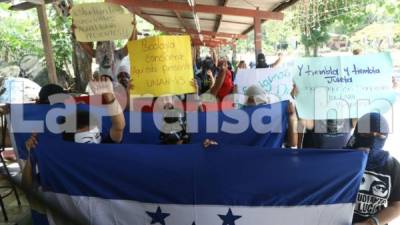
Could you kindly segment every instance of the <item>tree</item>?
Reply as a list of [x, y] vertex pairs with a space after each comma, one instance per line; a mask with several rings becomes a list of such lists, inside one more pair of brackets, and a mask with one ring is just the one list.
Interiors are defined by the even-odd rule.
[[301, 31], [301, 42], [305, 47], [305, 55], [310, 57], [311, 53], [310, 49], [313, 49], [313, 55], [314, 57], [318, 56], [318, 50], [320, 46], [326, 43], [330, 38], [328, 30], [331, 25], [340, 17], [344, 15], [352, 13], [352, 4], [356, 4], [358, 0], [324, 0], [321, 4], [321, 1], [315, 0], [301, 0], [295, 9], [295, 14], [293, 22], [293, 25], [298, 27]]
[[8, 10], [9, 4], [0, 3], [0, 59], [8, 63], [18, 62], [21, 57], [25, 55], [35, 55], [41, 57], [43, 56], [43, 52], [41, 44], [41, 37], [38, 31], [38, 24], [32, 20], [26, 19], [35, 16], [33, 15], [24, 15], [23, 12], [12, 12]]
[[350, 36], [356, 32], [373, 23], [378, 21], [383, 23], [387, 22], [400, 23], [400, 5], [399, 1], [376, 0], [326, 0], [322, 1], [314, 0], [301, 0], [294, 9], [295, 15], [293, 22], [294, 27], [300, 29], [302, 34], [301, 42], [305, 47], [306, 56], [311, 56], [310, 48], [313, 48], [313, 56], [318, 56], [318, 48], [329, 40], [329, 32], [334, 32]]

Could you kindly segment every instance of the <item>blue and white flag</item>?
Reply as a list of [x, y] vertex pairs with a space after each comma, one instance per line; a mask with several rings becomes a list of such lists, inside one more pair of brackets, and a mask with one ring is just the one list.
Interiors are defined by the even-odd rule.
[[[287, 114], [288, 101], [248, 108], [241, 110], [226, 110], [219, 112], [190, 112], [186, 114], [188, 127], [188, 132], [191, 133], [191, 143], [201, 143], [207, 138], [215, 140], [219, 143], [225, 143], [235, 145], [255, 146], [273, 148], [280, 148], [284, 140], [286, 134], [288, 121], [288, 112]], [[30, 104], [20, 105], [16, 104], [11, 106], [11, 111], [10, 122], [14, 140], [14, 147], [18, 150], [19, 158], [26, 159], [25, 141], [29, 138], [32, 132], [40, 133], [45, 130], [46, 135], [60, 136], [57, 134], [50, 134], [49, 129], [57, 130], [59, 126], [56, 122], [60, 117], [60, 114], [68, 115], [72, 114], [73, 110], [79, 109], [88, 110], [88, 105], [66, 105], [62, 104], [54, 105], [44, 105]], [[124, 133], [124, 144], [156, 144], [160, 142], [160, 132], [158, 128], [162, 125], [162, 118], [164, 114], [157, 112], [153, 113], [139, 112], [125, 112], [126, 126]], [[90, 107], [91, 113], [99, 118], [102, 123], [102, 129], [105, 134], [112, 124], [110, 118], [106, 116], [104, 110], [98, 107]]]
[[[47, 198], [57, 205], [70, 216], [85, 224], [98, 225], [233, 225], [347, 225], [351, 224], [354, 204], [366, 161], [366, 154], [360, 151], [336, 150], [304, 150], [268, 149], [257, 147], [232, 146], [223, 144], [205, 149], [199, 144], [193, 144], [172, 146], [128, 144], [122, 145], [93, 145], [69, 143], [61, 143], [60, 139], [43, 136], [40, 140], [47, 144], [41, 145], [34, 151], [40, 173], [40, 181]], [[58, 218], [48, 211], [49, 224], [64, 225], [70, 222]]]
[[[198, 121], [199, 132], [192, 134], [192, 144], [169, 146], [156, 144], [160, 137], [155, 125], [162, 115], [143, 114], [140, 120], [135, 120], [136, 113], [125, 114], [129, 125], [131, 120], [140, 121], [144, 130], [140, 133], [131, 133], [127, 128], [124, 138], [124, 144], [79, 144], [63, 141], [61, 135], [50, 133], [49, 121], [54, 121], [57, 114], [47, 112], [62, 109], [58, 106], [32, 105], [24, 105], [25, 111], [15, 111], [11, 115], [11, 126], [15, 144], [22, 153], [24, 143], [32, 130], [40, 128], [40, 120], [47, 119], [43, 133], [38, 134], [39, 145], [32, 153], [38, 168], [41, 188], [48, 199], [71, 218], [75, 218], [83, 224], [98, 225], [263, 225], [271, 224], [284, 225], [351, 225], [354, 204], [366, 161], [366, 154], [360, 151], [338, 150], [296, 150], [276, 149], [281, 146], [286, 132], [287, 116], [287, 103], [279, 103], [245, 110], [234, 110], [216, 113], [220, 116], [211, 124], [217, 126], [217, 132], [207, 132], [205, 120], [210, 114], [200, 113], [194, 124]], [[260, 121], [245, 129], [235, 125], [236, 118], [250, 116]], [[46, 213], [50, 224], [63, 225], [71, 222], [54, 215], [52, 210]], [[204, 149], [201, 143], [206, 137], [218, 141], [219, 145]], [[224, 127], [234, 127], [243, 131], [232, 134], [224, 131]], [[109, 118], [104, 118], [103, 130], [110, 127]], [[269, 132], [271, 127], [282, 127], [281, 132]], [[25, 127], [25, 132], [17, 130]]]

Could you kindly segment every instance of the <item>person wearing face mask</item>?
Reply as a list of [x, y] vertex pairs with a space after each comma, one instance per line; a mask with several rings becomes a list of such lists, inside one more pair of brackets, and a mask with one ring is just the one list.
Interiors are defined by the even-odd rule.
[[[96, 117], [87, 111], [79, 110], [76, 113], [69, 116], [65, 119], [66, 122], [71, 121], [75, 121], [75, 123], [65, 124], [63, 135], [63, 139], [67, 141], [72, 141], [78, 143], [89, 143], [93, 144], [108, 143], [121, 143], [123, 136], [123, 131], [125, 127], [125, 119], [120, 105], [115, 97], [113, 85], [110, 80], [103, 76], [99, 81], [90, 81], [90, 87], [94, 95], [101, 96], [103, 105], [107, 109], [108, 113], [111, 118], [112, 125], [109, 131], [106, 135], [100, 136], [100, 131]], [[36, 134], [26, 141], [26, 149], [29, 151], [34, 148], [35, 148], [38, 143], [37, 136]]]
[[163, 118], [163, 126], [162, 126], [160, 134], [160, 138], [161, 144], [171, 145], [178, 144], [185, 144], [190, 143], [190, 136], [191, 135], [186, 132], [186, 121], [184, 115], [182, 114], [184, 113], [179, 110], [171, 108], [171, 109], [166, 110], [166, 111]]
[[[101, 78], [97, 81], [91, 81], [90, 84], [91, 89], [95, 95], [99, 95], [102, 97], [103, 105], [107, 110], [112, 122], [111, 128], [109, 130], [106, 134], [101, 134], [96, 117], [87, 111], [78, 110], [76, 113], [68, 116], [64, 119], [67, 124], [64, 123], [62, 128], [65, 130], [62, 135], [63, 140], [77, 143], [86, 144], [115, 143], [121, 143], [123, 138], [123, 133], [125, 126], [125, 119], [120, 104], [116, 100], [113, 89], [113, 86], [110, 80], [106, 78]], [[25, 147], [28, 152], [28, 159], [22, 171], [22, 184], [25, 188], [33, 190], [40, 189], [37, 182], [39, 171], [33, 172], [31, 161], [31, 152], [39, 143], [39, 138], [38, 134], [32, 134], [30, 138], [25, 142]], [[43, 207], [28, 196], [28, 200], [31, 204], [31, 208], [38, 212], [45, 213]]]
[[[253, 85], [246, 89], [245, 95], [247, 96], [247, 100], [245, 104], [246, 107], [256, 106], [266, 104], [270, 104], [273, 97], [274, 96], [268, 96], [268, 94], [261, 86], [257, 85]], [[288, 148], [296, 147], [297, 145], [297, 140], [298, 138], [294, 128], [297, 123], [297, 118], [294, 112], [295, 111], [295, 107], [293, 103], [289, 102], [287, 112], [289, 117], [288, 124], [287, 123], [288, 129], [287, 136], [285, 139], [285, 147], [290, 147]]]
[[267, 64], [265, 56], [263, 53], [259, 53], [257, 56], [257, 59], [256, 68], [274, 68], [280, 63], [282, 54], [280, 53], [278, 54], [278, 58], [275, 62], [271, 64]]
[[[160, 133], [160, 138], [161, 144], [166, 145], [175, 145], [190, 144], [190, 135], [187, 131], [187, 126], [186, 119], [183, 112], [172, 107], [172, 108], [166, 110], [163, 119], [163, 124]], [[208, 139], [203, 140], [203, 147], [206, 148], [217, 145], [219, 144], [214, 140]]]
[[383, 150], [389, 131], [389, 127], [387, 122], [379, 113], [369, 113], [360, 118], [357, 124], [353, 135], [347, 144], [347, 148], [368, 151], [368, 160], [357, 197], [353, 219], [353, 225], [381, 225], [388, 224], [395, 219], [400, 216], [400, 163], [387, 152]]

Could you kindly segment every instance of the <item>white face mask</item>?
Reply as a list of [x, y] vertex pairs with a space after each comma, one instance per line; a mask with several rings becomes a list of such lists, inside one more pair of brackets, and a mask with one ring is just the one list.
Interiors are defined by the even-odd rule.
[[75, 143], [79, 143], [94, 144], [100, 144], [101, 142], [101, 137], [99, 129], [96, 127], [88, 131], [75, 133], [74, 138]]

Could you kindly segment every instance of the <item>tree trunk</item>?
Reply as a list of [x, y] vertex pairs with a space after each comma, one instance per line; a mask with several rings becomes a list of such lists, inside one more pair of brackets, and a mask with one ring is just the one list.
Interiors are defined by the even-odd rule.
[[[77, 41], [73, 38], [71, 38], [72, 48], [73, 48], [72, 59], [72, 64], [74, 72], [75, 78], [75, 91], [82, 93], [85, 92], [87, 84], [92, 78], [92, 57], [87, 54], [86, 52]], [[73, 6], [74, 1], [70, 0], [69, 2], [70, 6]]]
[[305, 46], [305, 57], [309, 57], [310, 55], [310, 47], [309, 46]]
[[313, 48], [313, 57], [318, 57], [318, 52], [319, 46], [317, 45], [316, 44]]
[[7, 64], [9, 61], [9, 51], [10, 53], [9, 48], [6, 47], [5, 50], [6, 48], [5, 52], [4, 59]]
[[91, 67], [92, 63], [92, 58], [86, 54], [85, 50], [82, 48], [76, 40], [72, 40], [73, 50], [72, 61], [75, 77], [75, 90], [78, 92], [84, 92], [89, 81], [91, 80], [92, 76], [92, 71]]

